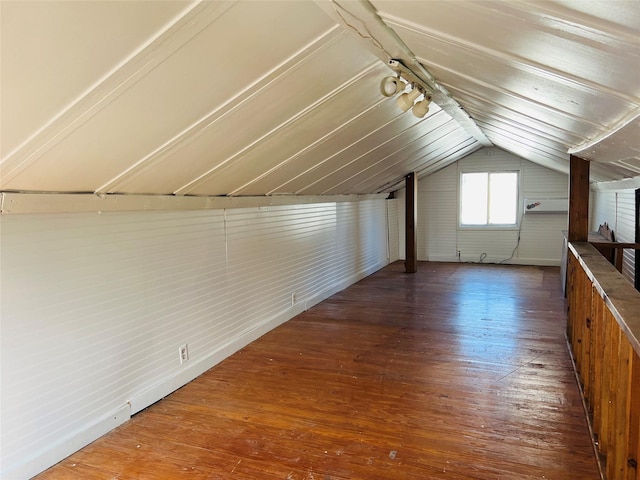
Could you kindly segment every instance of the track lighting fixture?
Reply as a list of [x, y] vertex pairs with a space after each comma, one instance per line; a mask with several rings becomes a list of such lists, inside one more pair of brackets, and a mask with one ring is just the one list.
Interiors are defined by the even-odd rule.
[[405, 86], [404, 82], [398, 77], [389, 76], [384, 78], [381, 83], [380, 88], [381, 93], [386, 97], [391, 97], [403, 90]]
[[407, 111], [413, 106], [414, 102], [422, 93], [415, 85], [412, 90], [399, 96], [396, 102], [403, 112]]
[[[429, 107], [432, 99], [431, 94], [433, 91], [429, 85], [412, 71], [405, 66], [401, 61], [393, 59], [389, 61], [389, 65], [397, 74], [397, 76], [389, 76], [384, 78], [380, 85], [380, 91], [383, 96], [388, 97], [392, 97], [404, 90], [408, 82], [411, 86], [411, 90], [400, 95], [396, 100], [397, 104], [402, 111], [407, 112], [410, 108], [417, 118], [423, 118], [429, 111]], [[416, 103], [416, 101], [423, 94], [424, 98]]]
[[412, 113], [418, 118], [423, 118], [427, 114], [429, 110], [429, 106], [431, 102], [431, 97], [425, 94], [425, 98], [422, 101], [418, 102], [413, 106]]

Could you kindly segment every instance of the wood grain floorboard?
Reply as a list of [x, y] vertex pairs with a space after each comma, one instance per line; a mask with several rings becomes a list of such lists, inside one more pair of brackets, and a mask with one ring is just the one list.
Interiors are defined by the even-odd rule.
[[219, 479], [354, 480], [446, 479], [450, 480], [537, 479], [574, 480], [599, 478], [579, 394], [565, 342], [565, 302], [560, 289], [558, 268], [432, 263], [421, 263], [417, 275], [404, 275], [402, 263], [395, 263], [341, 292], [277, 328], [110, 433], [35, 478], [39, 480], [76, 479]]

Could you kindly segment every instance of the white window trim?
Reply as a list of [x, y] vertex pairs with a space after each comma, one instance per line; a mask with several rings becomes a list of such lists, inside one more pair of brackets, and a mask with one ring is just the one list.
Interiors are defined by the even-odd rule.
[[[480, 167], [472, 168], [466, 168], [458, 171], [457, 193], [456, 200], [458, 205], [457, 212], [457, 229], [465, 231], [488, 231], [492, 230], [497, 231], [516, 231], [520, 230], [522, 215], [520, 205], [522, 205], [523, 199], [522, 195], [523, 189], [523, 181], [522, 168], [507, 168], [489, 169]], [[462, 204], [461, 200], [462, 176], [466, 173], [518, 173], [517, 192], [516, 217], [516, 223], [512, 224], [496, 224], [474, 225], [463, 225], [461, 222], [461, 214]]]

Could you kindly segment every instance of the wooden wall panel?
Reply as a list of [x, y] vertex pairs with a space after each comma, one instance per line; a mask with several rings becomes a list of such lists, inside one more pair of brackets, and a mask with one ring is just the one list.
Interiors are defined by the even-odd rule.
[[636, 480], [640, 479], [640, 469], [638, 465], [640, 461], [640, 408], [637, 406], [640, 405], [640, 357], [637, 353], [633, 352], [631, 356], [631, 363], [630, 367], [631, 373], [631, 388], [629, 402], [630, 408], [628, 452], [629, 450], [629, 467], [626, 480]]
[[587, 241], [588, 236], [589, 200], [589, 170], [590, 164], [587, 160], [571, 155], [570, 160], [569, 193], [569, 209], [568, 240], [571, 242]]
[[630, 430], [630, 426], [631, 392], [631, 359], [633, 350], [630, 344], [626, 341], [624, 332], [618, 328], [616, 334], [618, 335], [617, 344], [617, 375], [618, 381], [616, 387], [616, 401], [614, 405], [614, 416], [615, 420], [614, 429], [614, 437], [613, 442], [615, 446], [615, 457], [608, 459], [607, 464], [609, 472], [608, 478], [625, 478], [628, 470], [628, 446]]
[[414, 273], [417, 271], [418, 255], [417, 238], [418, 239], [417, 231], [419, 227], [418, 220], [418, 179], [416, 173], [412, 172], [405, 176], [405, 269], [406, 273]]
[[608, 479], [638, 479], [637, 467], [640, 439], [640, 360], [634, 338], [638, 310], [634, 307], [640, 298], [603, 257], [590, 245], [583, 243], [577, 248], [585, 255], [579, 261], [572, 250], [568, 260], [568, 313], [567, 334], [581, 386], [597, 449], [601, 456], [603, 471]]

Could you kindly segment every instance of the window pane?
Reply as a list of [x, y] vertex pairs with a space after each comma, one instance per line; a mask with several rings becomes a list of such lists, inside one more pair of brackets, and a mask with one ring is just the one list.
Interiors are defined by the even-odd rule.
[[517, 183], [518, 175], [513, 171], [508, 173], [492, 173], [489, 177], [489, 224], [515, 224], [517, 217]]
[[487, 222], [488, 175], [485, 171], [480, 173], [463, 173], [461, 184], [461, 224], [466, 225], [485, 225]]

